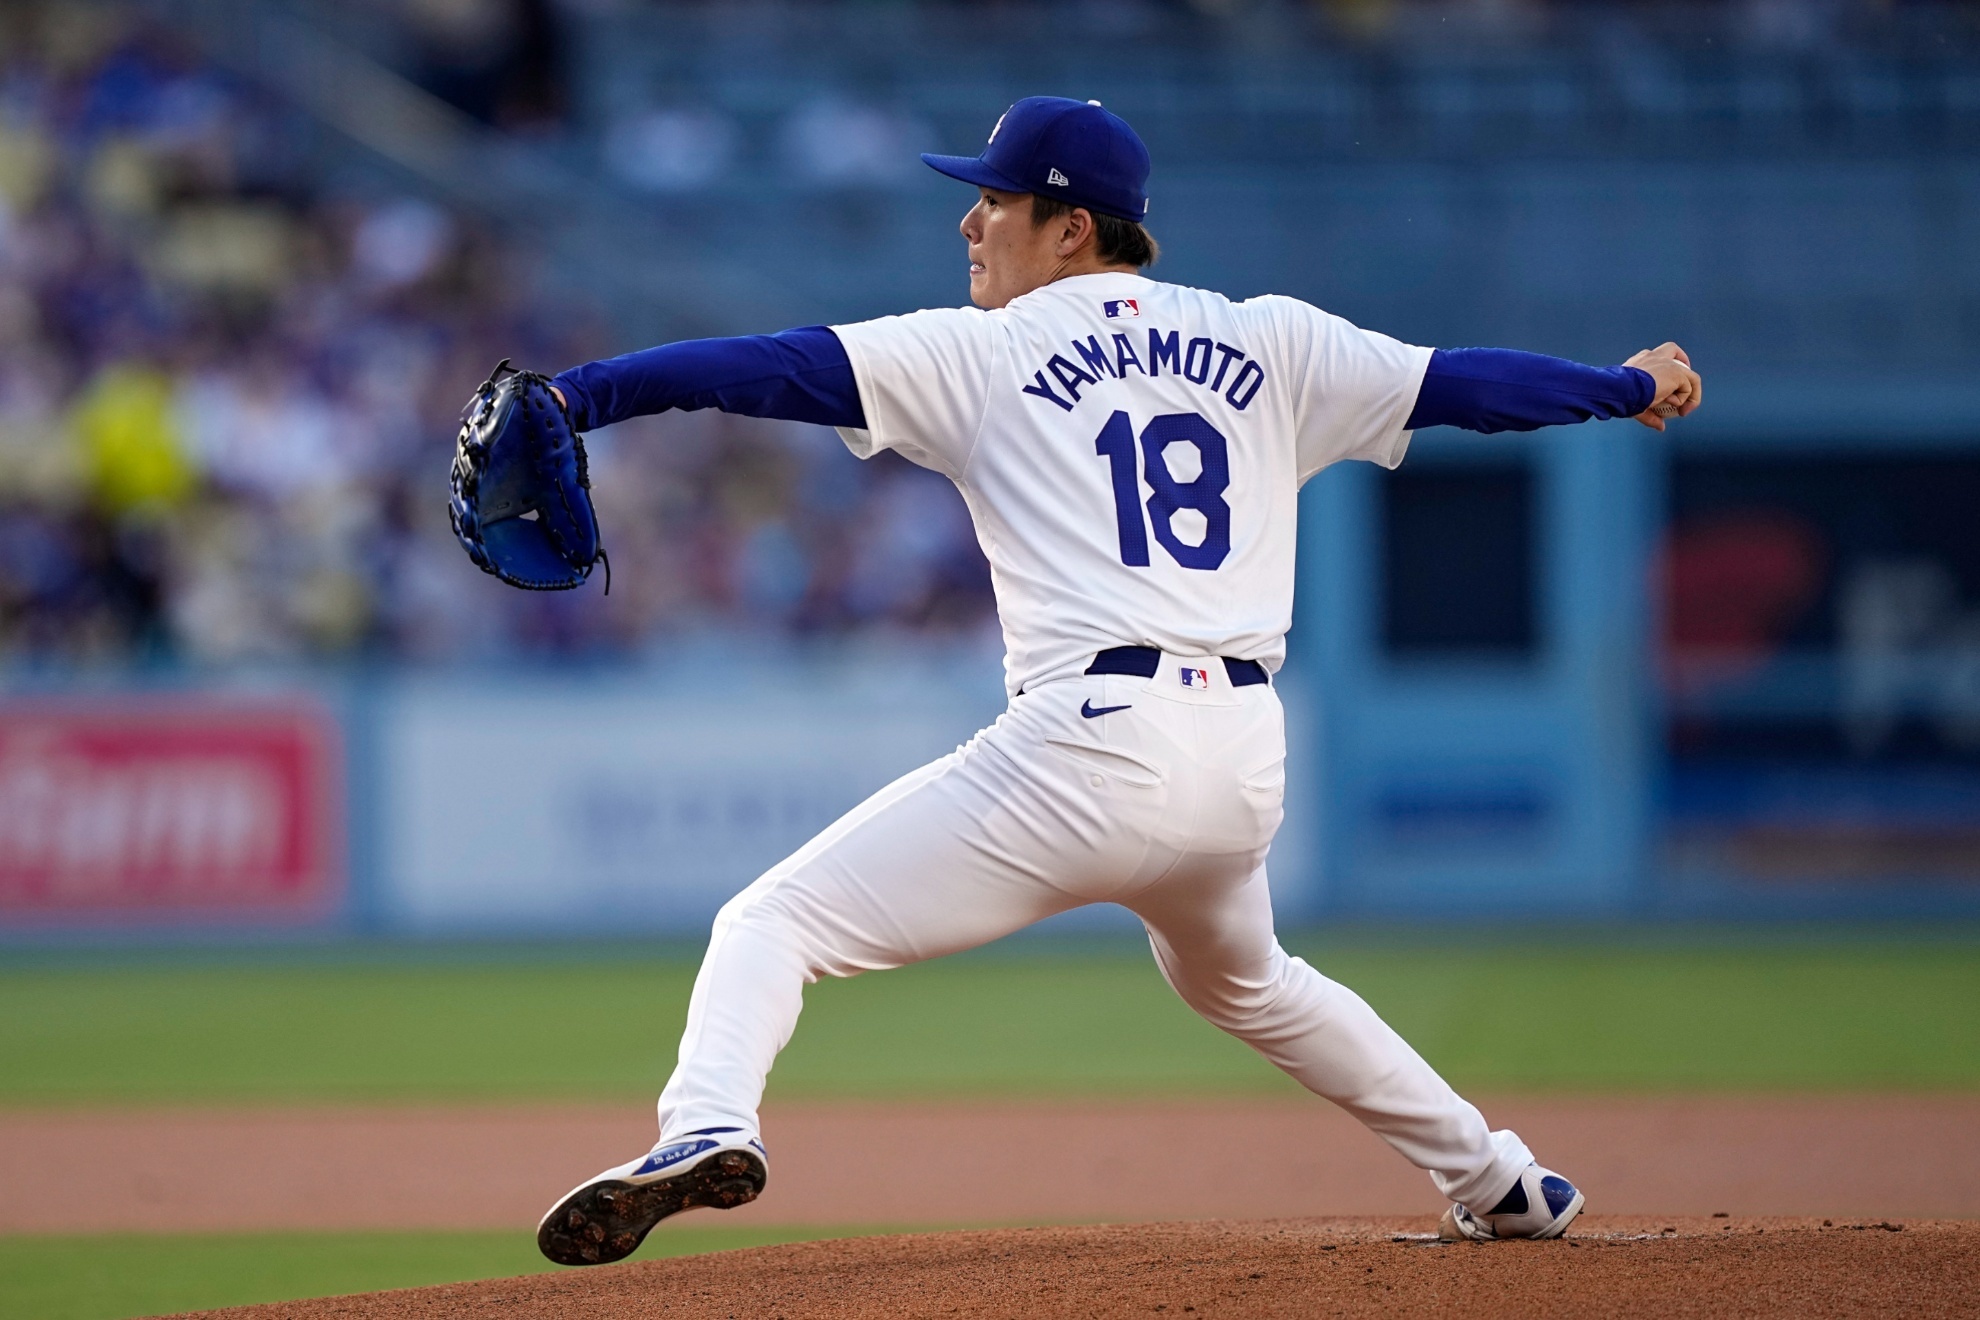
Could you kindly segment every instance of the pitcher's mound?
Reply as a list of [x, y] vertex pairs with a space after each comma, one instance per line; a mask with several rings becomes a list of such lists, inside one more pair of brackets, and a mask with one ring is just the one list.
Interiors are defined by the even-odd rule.
[[1851, 1316], [1980, 1314], [1980, 1222], [1582, 1217], [1562, 1241], [1442, 1244], [1429, 1220], [1335, 1220], [1227, 1221], [972, 1231], [812, 1242], [524, 1277], [205, 1313], [236, 1318], [482, 1320], [610, 1315], [616, 1320], [786, 1317], [1143, 1317], [1372, 1316], [1441, 1311], [1470, 1320], [1491, 1316]]

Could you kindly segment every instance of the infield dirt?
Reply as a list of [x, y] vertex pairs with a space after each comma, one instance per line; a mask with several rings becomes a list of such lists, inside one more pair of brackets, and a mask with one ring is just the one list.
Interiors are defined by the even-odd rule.
[[232, 1320], [522, 1320], [609, 1314], [617, 1320], [713, 1320], [718, 1317], [1125, 1317], [1383, 1316], [1401, 1314], [1496, 1316], [1969, 1316], [1980, 1314], [1980, 1222], [1584, 1217], [1562, 1242], [1437, 1243], [1431, 1219], [1230, 1221], [973, 1231], [802, 1243], [516, 1278], [202, 1313]]
[[[771, 1188], [760, 1202], [729, 1214], [682, 1217], [698, 1226], [928, 1226], [1437, 1214], [1444, 1204], [1427, 1179], [1337, 1108], [1298, 1097], [1258, 1099], [772, 1105], [764, 1126], [772, 1157]], [[504, 1229], [529, 1234], [546, 1207], [580, 1179], [646, 1148], [654, 1138], [651, 1108], [632, 1104], [589, 1107], [385, 1107], [327, 1109], [133, 1110], [0, 1113], [0, 1233]], [[1980, 1218], [1980, 1095], [1486, 1098], [1487, 1119], [1512, 1128], [1588, 1192], [1592, 1208], [1611, 1213]], [[1050, 1178], [1013, 1152], [1051, 1151]]]

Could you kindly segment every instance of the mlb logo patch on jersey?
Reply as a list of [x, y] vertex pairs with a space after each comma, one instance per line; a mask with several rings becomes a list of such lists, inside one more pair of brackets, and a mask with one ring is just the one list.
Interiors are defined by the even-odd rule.
[[1107, 300], [1103, 302], [1104, 315], [1109, 319], [1126, 318], [1137, 318], [1141, 315], [1137, 299], [1122, 299], [1120, 300]]
[[1207, 689], [1209, 685], [1209, 674], [1207, 670], [1201, 668], [1181, 667], [1180, 672], [1181, 683], [1185, 688]]

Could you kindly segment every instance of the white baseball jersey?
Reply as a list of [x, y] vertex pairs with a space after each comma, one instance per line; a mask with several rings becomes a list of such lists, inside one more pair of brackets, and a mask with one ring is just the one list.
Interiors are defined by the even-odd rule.
[[839, 432], [861, 458], [887, 448], [951, 478], [962, 492], [990, 567], [1004, 633], [1009, 692], [1081, 671], [1098, 650], [1134, 643], [1173, 653], [1254, 659], [1275, 672], [1282, 662], [1294, 595], [1296, 491], [1312, 475], [1343, 458], [1398, 465], [1410, 436], [1404, 428], [1432, 351], [1368, 331], [1295, 299], [1270, 295], [1235, 304], [1221, 295], [1122, 272], [1058, 280], [997, 310], [937, 309], [833, 328], [851, 360], [868, 426]]

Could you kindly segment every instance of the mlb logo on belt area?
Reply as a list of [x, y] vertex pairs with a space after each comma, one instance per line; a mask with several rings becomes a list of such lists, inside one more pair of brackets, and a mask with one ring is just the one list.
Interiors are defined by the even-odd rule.
[[1180, 672], [1181, 682], [1184, 687], [1208, 689], [1209, 684], [1209, 674], [1207, 670], [1201, 668], [1181, 667]]
[[1137, 318], [1141, 315], [1137, 299], [1122, 299], [1120, 300], [1107, 300], [1103, 302], [1104, 315], [1108, 318]]

